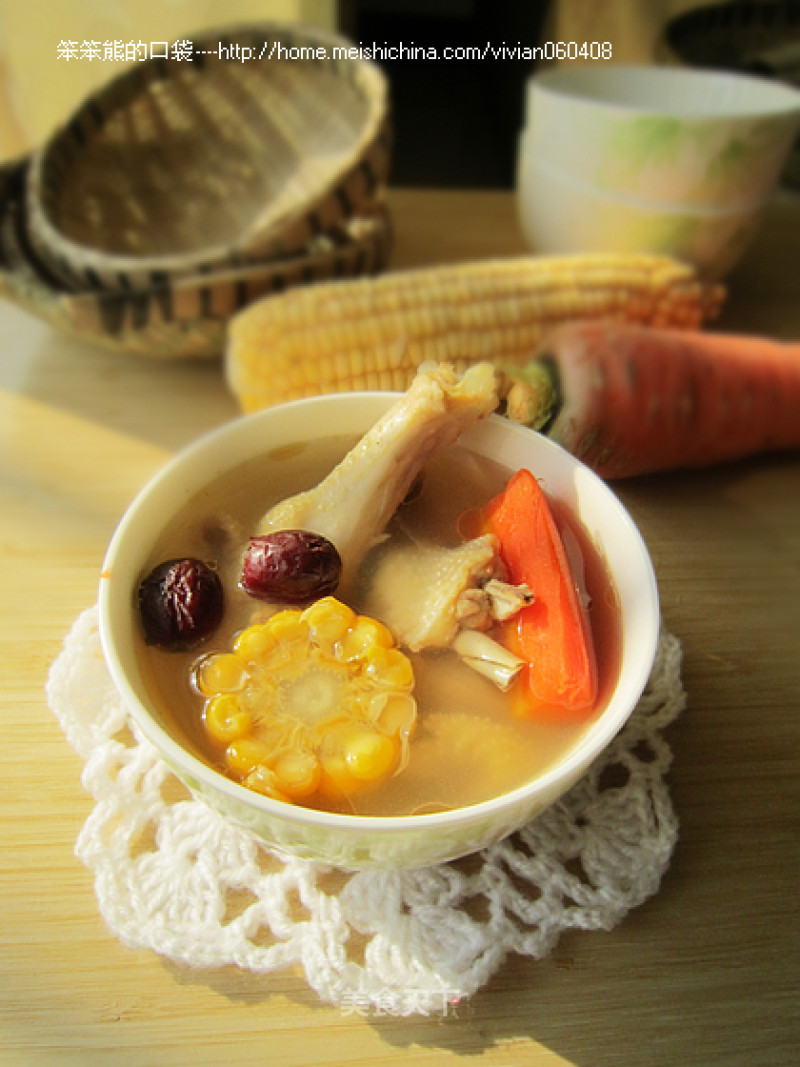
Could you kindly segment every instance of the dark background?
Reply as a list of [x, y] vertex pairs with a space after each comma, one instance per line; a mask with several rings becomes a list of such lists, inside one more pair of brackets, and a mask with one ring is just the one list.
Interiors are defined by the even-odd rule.
[[[483, 61], [402, 59], [377, 62], [389, 78], [395, 134], [395, 146], [392, 179], [393, 185], [463, 188], [512, 188], [514, 183], [517, 137], [523, 122], [524, 87], [535, 66], [529, 60], [489, 59]], [[495, 47], [539, 44], [548, 0], [343, 0], [340, 29], [363, 47], [403, 44], [437, 48], [440, 54], [444, 46], [475, 45], [481, 47], [488, 41]]]

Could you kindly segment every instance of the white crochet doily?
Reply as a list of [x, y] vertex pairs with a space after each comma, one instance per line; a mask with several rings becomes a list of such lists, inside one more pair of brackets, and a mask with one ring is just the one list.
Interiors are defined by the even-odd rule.
[[150, 949], [178, 963], [201, 967], [233, 965], [260, 974], [300, 965], [318, 997], [346, 1010], [400, 1015], [446, 1013], [485, 984], [511, 952], [538, 959], [548, 955], [565, 929], [608, 929], [657, 890], [677, 839], [677, 821], [664, 780], [672, 755], [661, 733], [683, 708], [680, 641], [663, 630], [649, 685], [627, 725], [589, 773], [561, 800], [517, 834], [467, 860], [413, 871], [346, 873], [277, 854], [188, 794], [130, 720], [104, 666], [94, 606], [77, 619], [49, 673], [47, 698], [71, 745], [86, 763], [81, 781], [96, 803], [77, 840], [76, 854], [93, 873], [100, 911], [110, 930], [128, 947]]

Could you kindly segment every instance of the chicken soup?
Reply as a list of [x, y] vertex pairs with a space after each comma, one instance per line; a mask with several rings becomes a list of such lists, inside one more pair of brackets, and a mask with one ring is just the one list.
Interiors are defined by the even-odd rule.
[[356, 442], [339, 438], [272, 451], [210, 484], [175, 517], [154, 547], [138, 589], [143, 671], [166, 720], [195, 754], [245, 787], [277, 800], [343, 813], [400, 816], [476, 804], [525, 784], [564, 757], [611, 696], [619, 668], [620, 626], [617, 598], [606, 569], [578, 520], [546, 497], [533, 472], [509, 470], [458, 443], [463, 430], [497, 409], [498, 377], [490, 364], [476, 364], [460, 376], [446, 363], [421, 369], [409, 390]]
[[[525, 784], [564, 756], [606, 704], [617, 678], [620, 650], [620, 623], [615, 592], [603, 562], [575, 517], [550, 502], [589, 618], [596, 660], [597, 692], [593, 707], [579, 716], [553, 706], [520, 713], [516, 679], [504, 689], [501, 664], [494, 675], [491, 662], [480, 672], [443, 640], [426, 646], [420, 637], [422, 607], [434, 604], [428, 628], [452, 626], [456, 608], [448, 599], [448, 558], [458, 561], [464, 518], [501, 493], [513, 472], [455, 443], [432, 459], [388, 524], [381, 542], [369, 548], [357, 575], [345, 587], [302, 606], [252, 598], [242, 587], [243, 557], [265, 511], [295, 491], [316, 486], [354, 444], [352, 438], [338, 437], [260, 457], [210, 485], [176, 516], [152, 550], [147, 570], [156, 569], [163, 561], [187, 558], [208, 561], [224, 593], [224, 608], [212, 634], [197, 645], [178, 651], [141, 641], [140, 654], [149, 686], [170, 728], [193, 753], [224, 774], [283, 799], [328, 810], [359, 814], [398, 815], [437, 811], [477, 803]], [[412, 682], [386, 668], [361, 686], [355, 659], [303, 673], [295, 662], [313, 657], [320, 647], [298, 635], [299, 621], [319, 604], [317, 629], [339, 625], [349, 641], [371, 640], [374, 632], [410, 665]], [[239, 729], [260, 714], [252, 705], [277, 686], [302, 710], [269, 725], [267, 713], [258, 731]], [[395, 721], [393, 730], [363, 730], [365, 696], [381, 705], [382, 718]], [[318, 768], [339, 757], [362, 774], [322, 782]], [[393, 637], [391, 625], [412, 615], [418, 624], [409, 645]], [[328, 749], [315, 750], [308, 736], [322, 724], [327, 727]], [[264, 761], [280, 768], [284, 790], [270, 787]], [[261, 665], [247, 670], [259, 641], [270, 646]], [[273, 640], [264, 627], [269, 620], [285, 644]], [[338, 616], [348, 613], [359, 624], [344, 628]]]

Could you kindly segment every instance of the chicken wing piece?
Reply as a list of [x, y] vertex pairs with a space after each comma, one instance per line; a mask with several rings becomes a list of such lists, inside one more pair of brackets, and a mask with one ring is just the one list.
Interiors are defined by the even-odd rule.
[[280, 502], [263, 517], [259, 530], [261, 534], [280, 529], [301, 528], [326, 536], [336, 547], [343, 562], [342, 587], [353, 580], [367, 550], [375, 544], [411, 486], [416, 475], [434, 455], [455, 441], [467, 427], [491, 413], [498, 405], [498, 375], [490, 363], [473, 364], [460, 378], [449, 364], [422, 367], [409, 388], [317, 487]]
[[391, 545], [378, 549], [370, 560], [366, 582], [366, 610], [386, 623], [399, 641], [414, 652], [425, 648], [450, 646], [461, 629], [485, 630], [496, 620], [509, 617], [533, 599], [528, 586], [513, 586], [505, 581], [505, 570], [498, 553], [498, 541], [494, 535], [486, 534], [452, 547], [419, 544]]
[[[428, 647], [441, 647], [450, 645], [462, 623], [464, 611], [459, 609], [460, 599], [466, 590], [475, 590], [498, 573], [497, 539], [490, 533], [454, 547], [420, 544], [387, 547], [386, 551], [378, 549], [367, 579], [366, 610], [386, 623], [399, 641], [413, 651]], [[465, 604], [467, 614], [471, 616], [480, 609], [471, 598]]]

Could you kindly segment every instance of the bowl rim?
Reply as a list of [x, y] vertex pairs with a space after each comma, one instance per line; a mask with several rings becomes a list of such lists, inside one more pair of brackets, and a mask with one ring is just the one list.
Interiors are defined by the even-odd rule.
[[[530, 797], [531, 801], [586, 762], [588, 749], [591, 763], [602, 752], [631, 716], [647, 683], [656, 654], [660, 630], [659, 595], [652, 561], [641, 533], [625, 507], [607, 483], [554, 441], [498, 415], [490, 415], [482, 425], [503, 427], [506, 434], [534, 435], [537, 445], [577, 471], [601, 492], [637, 548], [646, 604], [638, 629], [645, 652], [627, 674], [623, 693], [619, 679], [605, 709], [561, 759], [527, 783], [484, 801], [440, 812], [380, 816], [337, 813], [281, 802], [247, 789], [196, 757], [154, 718], [127, 675], [117, 653], [121, 611], [113, 577], [117, 559], [125, 552], [130, 532], [153, 493], [168, 491], [171, 483], [178, 480], [184, 465], [208, 453], [221, 453], [220, 445], [229, 437], [248, 435], [250, 428], [279, 416], [290, 419], [299, 412], [332, 405], [356, 409], [360, 403], [376, 410], [370, 417], [377, 418], [401, 392], [369, 390], [355, 392], [328, 394], [291, 401], [232, 419], [179, 450], [139, 491], [126, 510], [112, 536], [103, 561], [98, 596], [100, 642], [107, 668], [131, 718], [168, 764], [233, 801], [255, 809], [263, 816], [317, 830], [328, 830], [349, 834], [403, 834], [424, 829], [455, 830], [488, 818]], [[124, 611], [130, 621], [132, 615], [130, 598]], [[234, 469], [242, 458], [223, 469]]]
[[[794, 117], [800, 119], [800, 90], [750, 74], [717, 70], [667, 66], [625, 65], [600, 66], [599, 65], [564, 66], [534, 74], [528, 81], [529, 92], [551, 95], [600, 112], [605, 111], [644, 117], [671, 117], [686, 122], [752, 121], [767, 118]], [[700, 101], [699, 106], [668, 106], [652, 107], [620, 91], [627, 79], [648, 80], [664, 88], [673, 84], [690, 85]], [[751, 107], [739, 106], [714, 107], [709, 90], [713, 87], [734, 91], [744, 88], [753, 89], [754, 97], [763, 98], [763, 104], [757, 107], [755, 98]], [[602, 91], [609, 94], [607, 98], [598, 96]]]

